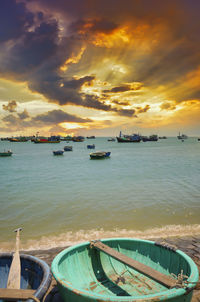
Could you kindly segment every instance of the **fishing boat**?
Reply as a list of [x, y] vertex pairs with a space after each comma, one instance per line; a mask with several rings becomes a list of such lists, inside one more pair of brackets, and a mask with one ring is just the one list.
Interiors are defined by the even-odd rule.
[[126, 135], [122, 134], [121, 130], [120, 133], [118, 137], [116, 137], [118, 142], [121, 143], [127, 143], [134, 142], [132, 143], [140, 142], [141, 140], [141, 136], [138, 134]]
[[180, 131], [179, 134], [177, 137], [178, 139], [183, 140], [188, 138], [189, 137], [185, 134], [180, 134]]
[[87, 145], [87, 149], [95, 149], [95, 145], [93, 144], [91, 145]]
[[150, 141], [158, 141], [158, 136], [154, 134], [152, 135], [148, 136], [150, 137], [146, 136], [142, 136], [142, 140], [143, 142]]
[[58, 151], [53, 151], [53, 154], [56, 155], [63, 155], [64, 151], [62, 150], [56, 150]]
[[108, 152], [99, 151], [91, 153], [90, 154], [90, 158], [93, 159], [101, 159], [110, 157], [111, 152]]
[[107, 301], [118, 302], [133, 302], [145, 301], [153, 302], [158, 301], [181, 302], [190, 302], [192, 297], [193, 290], [199, 278], [197, 266], [189, 256], [174, 247], [164, 244], [146, 240], [122, 238], [112, 238], [99, 241], [85, 242], [68, 248], [64, 250], [55, 257], [52, 263], [51, 270], [57, 282], [59, 291], [64, 301], [77, 302]]
[[8, 150], [6, 151], [0, 152], [0, 157], [7, 157], [12, 155], [14, 153], [10, 150]]
[[42, 143], [60, 143], [60, 137], [58, 136], [53, 136], [46, 138], [41, 138], [37, 137], [32, 141], [37, 144]]
[[83, 142], [85, 138], [82, 136], [76, 136], [72, 138], [72, 141], [75, 142]]
[[20, 254], [21, 269], [20, 282], [20, 289], [13, 289], [7, 288], [7, 283], [9, 272], [11, 265], [13, 257], [13, 253], [1, 253], [0, 256], [0, 299], [9, 301], [12, 300], [25, 300], [25, 299], [29, 302], [33, 302], [36, 297], [39, 301], [43, 298], [49, 287], [51, 282], [51, 274], [49, 266], [42, 260], [36, 257], [30, 255], [24, 254]]
[[73, 146], [65, 146], [64, 149], [64, 151], [72, 151], [73, 150]]

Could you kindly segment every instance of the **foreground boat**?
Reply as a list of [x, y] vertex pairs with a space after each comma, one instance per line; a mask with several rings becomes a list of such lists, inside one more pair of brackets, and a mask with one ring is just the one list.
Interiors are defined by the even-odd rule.
[[[36, 298], [41, 301], [48, 289], [50, 285], [51, 281], [51, 274], [49, 266], [42, 260], [36, 257], [30, 255], [22, 254], [20, 255], [21, 267], [21, 280], [20, 285], [21, 283], [20, 289], [16, 290], [17, 289], [7, 289], [7, 283], [9, 271], [12, 261], [12, 257], [13, 259], [12, 253], [2, 253], [0, 256], [0, 299], [5, 300], [25, 300], [25, 297], [28, 302], [33, 302], [35, 297]], [[31, 296], [35, 296], [32, 299]]]
[[0, 152], [0, 157], [7, 157], [12, 155], [14, 153], [10, 150], [8, 150], [6, 151]]
[[93, 159], [101, 159], [110, 157], [111, 152], [108, 152], [99, 151], [91, 153], [90, 154], [90, 158]]
[[64, 250], [54, 258], [51, 268], [54, 277], [57, 281], [60, 293], [64, 301], [77, 302], [105, 301], [120, 302], [147, 301], [152, 302], [159, 301], [182, 302], [187, 302], [191, 301], [193, 290], [198, 280], [198, 271], [197, 267], [191, 258], [184, 253], [170, 246], [151, 241], [135, 239], [119, 238], [112, 238], [99, 241], [87, 242], [73, 246]]

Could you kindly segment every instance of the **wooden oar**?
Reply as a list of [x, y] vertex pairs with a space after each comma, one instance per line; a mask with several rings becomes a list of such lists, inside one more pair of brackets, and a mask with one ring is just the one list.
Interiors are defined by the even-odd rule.
[[176, 280], [174, 279], [170, 276], [164, 274], [152, 268], [125, 255], [121, 253], [110, 247], [98, 240], [96, 241], [91, 241], [90, 246], [99, 250], [105, 253], [128, 266], [149, 277], [163, 285], [169, 288], [176, 286], [177, 284]]
[[22, 229], [23, 228], [19, 228], [14, 231], [17, 232], [16, 237], [16, 248], [13, 257], [9, 272], [7, 284], [7, 288], [12, 289], [20, 289], [21, 270], [21, 265], [20, 261], [19, 248], [20, 238], [19, 233]]

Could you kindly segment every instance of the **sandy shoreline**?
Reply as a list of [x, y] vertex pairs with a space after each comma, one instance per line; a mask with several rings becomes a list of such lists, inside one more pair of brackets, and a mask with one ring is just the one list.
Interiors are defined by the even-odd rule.
[[[156, 238], [155, 241], [161, 242], [165, 242], [174, 246], [181, 250], [191, 257], [196, 264], [200, 273], [200, 235], [197, 235], [193, 236], [184, 236], [178, 237], [160, 238]], [[62, 247], [64, 246], [60, 247], [59, 247], [43, 250], [22, 251], [21, 253], [26, 253], [37, 257], [47, 262], [50, 267], [52, 262], [52, 261], [56, 255], [69, 246]], [[194, 291], [192, 302], [200, 302], [200, 285], [199, 282]], [[52, 301], [61, 301], [61, 300], [58, 293], [57, 298], [57, 300], [55, 299]], [[53, 287], [55, 287], [55, 280], [53, 280]]]

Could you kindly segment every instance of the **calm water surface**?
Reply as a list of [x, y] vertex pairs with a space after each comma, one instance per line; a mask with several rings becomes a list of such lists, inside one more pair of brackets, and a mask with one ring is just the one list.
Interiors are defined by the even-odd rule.
[[[23, 227], [22, 240], [22, 247], [27, 248], [44, 248], [91, 239], [115, 236], [119, 237], [160, 235], [200, 233], [200, 142], [195, 138], [189, 138], [183, 142], [173, 138], [151, 142], [126, 144], [114, 142], [108, 142], [106, 138], [97, 138], [79, 142], [53, 144], [15, 143], [0, 141], [0, 151], [12, 148], [13, 156], [9, 158], [0, 158], [0, 235], [1, 250], [10, 249], [13, 245], [15, 235], [12, 231], [19, 226]], [[95, 144], [96, 150], [111, 151], [111, 158], [102, 160], [90, 160], [87, 144]], [[62, 149], [66, 145], [73, 145], [73, 152], [65, 152], [63, 156], [53, 156], [52, 150]]]

